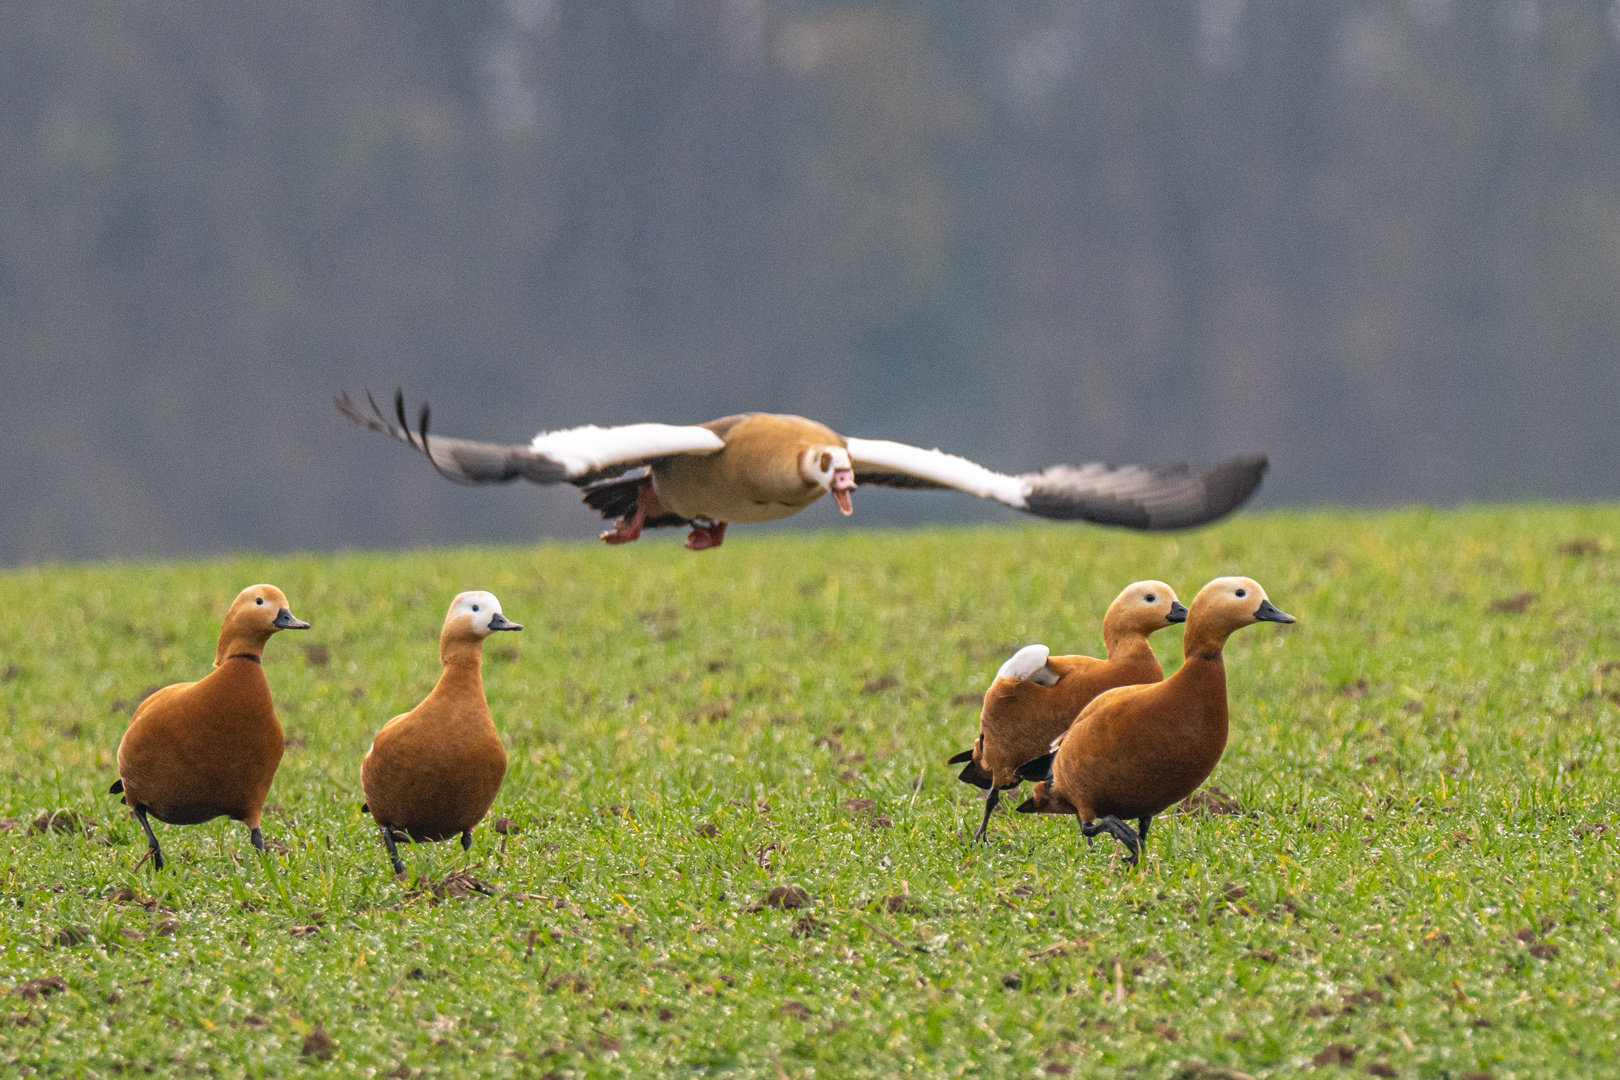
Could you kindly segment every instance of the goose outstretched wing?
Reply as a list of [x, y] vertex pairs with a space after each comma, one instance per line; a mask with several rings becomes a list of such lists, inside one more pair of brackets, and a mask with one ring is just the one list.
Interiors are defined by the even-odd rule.
[[471, 485], [508, 482], [522, 478], [539, 484], [571, 483], [581, 487], [619, 475], [659, 457], [687, 453], [708, 454], [723, 448], [725, 440], [705, 426], [643, 423], [610, 427], [586, 426], [538, 434], [527, 444], [500, 444], [429, 435], [430, 409], [425, 402], [421, 407], [415, 432], [407, 420], [403, 392], [396, 391], [394, 417], [386, 416], [368, 392], [369, 411], [345, 393], [333, 399], [336, 406], [351, 422], [397, 439], [423, 453], [440, 473], [454, 482]]
[[1056, 465], [1039, 472], [1015, 476], [999, 473], [959, 456], [890, 441], [848, 438], [857, 483], [912, 489], [954, 489], [991, 499], [1033, 515], [1062, 520], [1076, 520], [1153, 531], [1193, 527], [1215, 521], [1241, 506], [1257, 490], [1269, 465], [1265, 456], [1238, 457], [1199, 472], [1183, 464], [1164, 466]]

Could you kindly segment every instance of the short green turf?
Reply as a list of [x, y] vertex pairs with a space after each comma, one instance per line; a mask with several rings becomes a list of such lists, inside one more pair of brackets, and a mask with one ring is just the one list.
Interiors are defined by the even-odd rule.
[[[0, 1072], [48, 1075], [675, 1076], [1266, 1076], [1367, 1074], [1438, 1078], [1618, 1075], [1620, 948], [1616, 910], [1620, 752], [1620, 506], [1371, 513], [1269, 513], [1169, 538], [1054, 525], [808, 534], [735, 531], [721, 550], [691, 555], [668, 536], [622, 548], [579, 545], [31, 568], [0, 574], [1, 814], [18, 820], [0, 835]], [[1016, 645], [1096, 653], [1103, 608], [1128, 581], [1160, 576], [1188, 599], [1211, 576], [1253, 575], [1298, 625], [1241, 630], [1227, 647], [1233, 737], [1212, 781], [1241, 804], [1241, 814], [1171, 813], [1157, 819], [1141, 870], [1128, 870], [1112, 841], [1088, 849], [1072, 820], [997, 813], [987, 847], [966, 840], [982, 804], [945, 761], [974, 737], [979, 693]], [[274, 851], [261, 859], [237, 822], [158, 828], [171, 864], [154, 874], [137, 827], [107, 790], [131, 702], [146, 688], [204, 674], [228, 600], [258, 580], [278, 584], [313, 630], [273, 638], [264, 660], [289, 740], [264, 825]], [[504, 788], [468, 856], [455, 844], [402, 846], [411, 880], [395, 881], [361, 804], [357, 769], [372, 732], [433, 685], [438, 628], [453, 593], [489, 588], [526, 631], [491, 640], [484, 679], [512, 760]], [[60, 810], [96, 819], [86, 831], [33, 831], [34, 818]], [[779, 911], [763, 902], [788, 885], [803, 889], [810, 906]], [[494, 897], [441, 886], [466, 864]], [[1168, 670], [1179, 664], [1179, 628], [1153, 639]], [[26, 997], [23, 983], [52, 976], [66, 989]]]

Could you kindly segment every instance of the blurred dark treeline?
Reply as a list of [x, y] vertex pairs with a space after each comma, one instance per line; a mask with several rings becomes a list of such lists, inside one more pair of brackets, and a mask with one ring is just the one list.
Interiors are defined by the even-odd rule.
[[[808, 0], [258, 0], [251, 4], [58, 0], [4, 6], [0, 32], [0, 560], [586, 535], [597, 527], [571, 491], [455, 489], [402, 448], [349, 428], [328, 404], [334, 390], [366, 386], [432, 400], [441, 432], [520, 442], [542, 427], [652, 419], [687, 422], [752, 408], [807, 413], [850, 433], [936, 444], [1010, 471], [1092, 458], [1157, 461], [1267, 450], [1275, 465], [1262, 499], [1274, 503], [1609, 497], [1620, 495], [1620, 4], [1596, 0], [1087, 0], [819, 3]], [[855, 523], [1002, 515], [965, 497], [863, 492]]]

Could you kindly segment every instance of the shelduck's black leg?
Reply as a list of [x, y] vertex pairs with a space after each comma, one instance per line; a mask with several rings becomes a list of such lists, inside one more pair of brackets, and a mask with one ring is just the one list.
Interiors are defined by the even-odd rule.
[[1144, 848], [1152, 820], [1152, 815], [1148, 815], [1139, 818], [1137, 822], [1137, 830], [1141, 843]]
[[1133, 866], [1137, 864], [1142, 845], [1138, 834], [1116, 816], [1107, 815], [1097, 821], [1098, 831], [1105, 831], [1112, 835], [1128, 848], [1128, 864]]
[[393, 869], [396, 875], [405, 873], [405, 867], [398, 853], [391, 829], [385, 825], [379, 825], [381, 838], [384, 844]]
[[260, 828], [255, 827], [250, 830], [250, 840], [254, 848], [262, 852], [266, 851], [266, 845]]
[[464, 851], [469, 851], [472, 843], [471, 831], [469, 829], [463, 831], [460, 838], [461, 845]]
[[133, 808], [134, 814], [144, 831], [148, 840], [150, 854], [153, 864], [154, 870], [162, 870], [164, 861], [159, 843], [148, 821], [147, 810], [144, 805], [138, 805]]
[[1097, 834], [1103, 831], [1103, 826], [1098, 822], [1091, 822], [1081, 821], [1080, 824], [1082, 835], [1087, 839], [1088, 849], [1094, 846], [1094, 841]]
[[979, 841], [986, 841], [988, 823], [993, 812], [1000, 800], [1000, 789], [992, 786], [987, 797], [983, 817], [980, 825], [973, 838]]

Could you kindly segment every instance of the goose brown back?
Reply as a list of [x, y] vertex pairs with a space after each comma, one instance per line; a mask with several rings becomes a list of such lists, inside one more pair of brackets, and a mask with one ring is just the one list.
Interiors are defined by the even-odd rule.
[[1160, 681], [1163, 672], [1147, 640], [1153, 632], [1183, 620], [1186, 611], [1168, 584], [1151, 579], [1130, 584], [1113, 600], [1102, 621], [1106, 660], [1080, 655], [1050, 657], [1043, 646], [1026, 647], [1004, 665], [984, 697], [979, 734], [972, 749], [956, 756], [951, 762], [969, 761], [958, 778], [990, 791], [976, 838], [983, 839], [1001, 790], [1019, 785], [1018, 767], [1049, 750], [1052, 740], [1067, 730], [1081, 710], [1102, 692], [1116, 687]]
[[[1153, 816], [1191, 794], [1208, 777], [1221, 757], [1228, 738], [1228, 710], [1223, 651], [1225, 641], [1233, 631], [1258, 622], [1293, 623], [1295, 618], [1275, 609], [1258, 583], [1244, 577], [1224, 577], [1206, 584], [1190, 606], [1184, 641], [1184, 665], [1161, 683], [1113, 689], [1093, 699], [1049, 753], [1019, 770], [1025, 779], [1045, 777], [1019, 811], [1075, 813], [1087, 837], [1106, 831], [1126, 844], [1135, 863]], [[1133, 831], [1123, 821], [1136, 818], [1139, 831]]]
[[363, 762], [361, 776], [367, 808], [376, 822], [396, 873], [404, 872], [395, 845], [396, 832], [416, 841], [441, 841], [460, 835], [464, 849], [470, 847], [472, 828], [483, 818], [500, 789], [508, 763], [487, 702], [481, 677], [482, 641], [492, 632], [523, 629], [503, 616], [498, 599], [488, 592], [460, 593], [452, 603], [441, 632], [440, 653], [443, 670], [435, 687], [416, 708], [389, 721], [378, 733]]
[[152, 694], [137, 707], [118, 749], [119, 781], [113, 785], [113, 793], [121, 793], [145, 831], [155, 868], [163, 866], [162, 852], [146, 815], [170, 825], [198, 824], [223, 815], [247, 824], [254, 845], [262, 850], [261, 811], [283, 752], [283, 733], [273, 707], [269, 685], [262, 666], [262, 653], [269, 638], [280, 629], [306, 629], [309, 624], [292, 617], [285, 595], [272, 585], [256, 585], [242, 591], [228, 610], [221, 629], [213, 672], [196, 682], [171, 685]]

